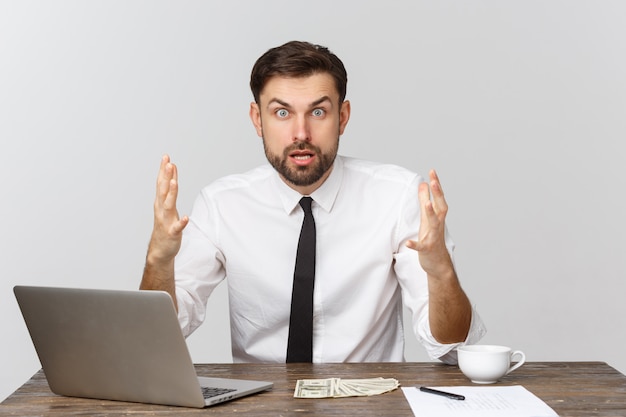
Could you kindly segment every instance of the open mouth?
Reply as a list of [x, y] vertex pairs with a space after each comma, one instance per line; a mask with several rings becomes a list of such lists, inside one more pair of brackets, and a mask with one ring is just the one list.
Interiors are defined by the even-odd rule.
[[290, 157], [296, 164], [301, 165], [306, 165], [312, 161], [315, 157], [315, 153], [311, 151], [305, 150], [301, 150], [303, 151], [296, 151], [289, 154]]

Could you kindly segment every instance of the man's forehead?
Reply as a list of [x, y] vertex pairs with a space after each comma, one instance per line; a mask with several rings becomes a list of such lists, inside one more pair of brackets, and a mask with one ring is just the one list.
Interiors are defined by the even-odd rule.
[[293, 101], [314, 103], [325, 97], [336, 103], [339, 99], [339, 95], [333, 77], [327, 73], [316, 73], [311, 75], [298, 77], [274, 76], [267, 81], [260, 95], [260, 100], [264, 105], [268, 105], [272, 101], [277, 101], [283, 103], [289, 103]]

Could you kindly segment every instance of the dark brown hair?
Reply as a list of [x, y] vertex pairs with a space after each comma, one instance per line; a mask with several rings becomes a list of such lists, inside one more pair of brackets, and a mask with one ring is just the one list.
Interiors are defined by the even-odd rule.
[[270, 49], [257, 60], [252, 70], [250, 84], [254, 99], [258, 104], [260, 95], [267, 81], [274, 76], [293, 77], [304, 77], [319, 73], [328, 73], [333, 77], [339, 96], [339, 102], [342, 103], [345, 99], [347, 87], [347, 73], [341, 60], [327, 48], [322, 46], [300, 41], [292, 41], [283, 45]]

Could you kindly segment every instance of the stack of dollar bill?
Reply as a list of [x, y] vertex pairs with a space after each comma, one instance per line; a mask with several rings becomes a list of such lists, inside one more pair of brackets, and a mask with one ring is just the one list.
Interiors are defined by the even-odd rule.
[[294, 397], [299, 398], [318, 398], [362, 396], [369, 396], [376, 395], [391, 391], [401, 386], [396, 379], [378, 377], [380, 378], [356, 379], [342, 379], [338, 378], [316, 379], [308, 379], [298, 380], [295, 388]]

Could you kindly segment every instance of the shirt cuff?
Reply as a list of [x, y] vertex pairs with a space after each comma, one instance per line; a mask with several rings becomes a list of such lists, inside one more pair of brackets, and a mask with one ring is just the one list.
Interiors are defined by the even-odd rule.
[[437, 359], [444, 363], [451, 365], [456, 365], [458, 362], [456, 349], [460, 346], [475, 344], [486, 334], [486, 328], [482, 320], [473, 306], [472, 311], [472, 317], [469, 331], [465, 341], [451, 344], [442, 344], [436, 341], [430, 330], [430, 326], [425, 326], [424, 332], [426, 333], [426, 337], [421, 337], [419, 341], [426, 349], [431, 359]]

